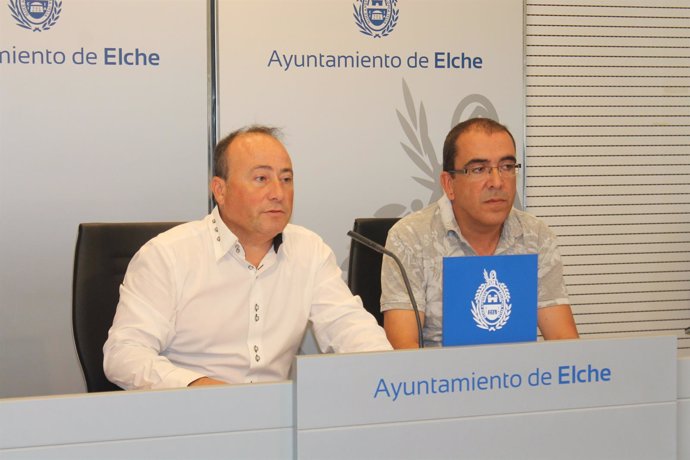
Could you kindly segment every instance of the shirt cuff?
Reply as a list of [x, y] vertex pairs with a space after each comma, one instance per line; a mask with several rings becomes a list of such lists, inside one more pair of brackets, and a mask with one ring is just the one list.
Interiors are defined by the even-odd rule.
[[539, 302], [537, 306], [539, 309], [553, 306], [562, 305], [570, 305], [569, 300], [568, 298], [556, 298], [558, 299], [554, 299], [542, 302]]
[[[401, 301], [391, 301], [384, 303], [386, 304], [381, 304], [380, 308], [382, 312], [393, 310], [413, 310], [412, 304], [409, 299]], [[420, 312], [425, 312], [425, 307], [417, 305]]]
[[206, 375], [193, 371], [182, 368], [177, 368], [171, 372], [161, 381], [160, 386], [156, 386], [156, 389], [178, 388], [187, 387], [192, 382], [198, 379], [206, 376]]

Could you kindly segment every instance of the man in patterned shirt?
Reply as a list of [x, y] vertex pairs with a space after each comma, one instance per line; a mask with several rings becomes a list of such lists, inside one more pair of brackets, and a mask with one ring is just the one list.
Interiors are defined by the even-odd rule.
[[[474, 118], [456, 125], [447, 135], [443, 149], [443, 170], [440, 179], [444, 194], [440, 200], [421, 210], [404, 217], [389, 232], [386, 247], [400, 258], [409, 276], [413, 292], [419, 308], [425, 346], [439, 346], [442, 342], [442, 257], [511, 254], [538, 254], [538, 326], [545, 339], [569, 339], [578, 337], [563, 278], [561, 259], [554, 234], [542, 221], [513, 207], [516, 190], [516, 174], [520, 166], [516, 162], [516, 149], [513, 137], [505, 126], [487, 118]], [[416, 320], [398, 268], [390, 258], [383, 258], [381, 309], [384, 314], [384, 327], [393, 348], [419, 348]]]

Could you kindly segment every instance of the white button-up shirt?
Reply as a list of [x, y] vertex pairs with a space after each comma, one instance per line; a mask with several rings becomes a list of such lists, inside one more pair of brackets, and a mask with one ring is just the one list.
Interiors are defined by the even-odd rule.
[[315, 233], [289, 223], [282, 233], [282, 244], [276, 243], [256, 268], [246, 261], [243, 247], [214, 210], [206, 219], [181, 225], [152, 239], [133, 257], [120, 290], [120, 302], [104, 348], [104, 368], [109, 380], [126, 389], [182, 387], [199, 378], [205, 376], [231, 383], [240, 383], [285, 380], [310, 320], [317, 342], [323, 351], [344, 352], [391, 350], [384, 332], [364, 309], [359, 298], [351, 294], [343, 280], [332, 251]]

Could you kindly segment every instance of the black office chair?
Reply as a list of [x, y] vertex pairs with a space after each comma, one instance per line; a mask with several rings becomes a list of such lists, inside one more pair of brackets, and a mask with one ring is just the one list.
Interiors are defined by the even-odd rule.
[[[381, 280], [380, 276], [383, 255], [353, 240], [351, 241], [348, 271], [348, 285], [353, 294], [361, 296], [365, 309], [375, 317], [379, 324], [383, 326], [383, 315], [380, 310]], [[354, 224], [353, 231], [366, 237], [384, 246], [389, 230], [400, 218], [395, 218], [357, 218]]]
[[74, 264], [72, 317], [74, 338], [79, 359], [85, 378], [88, 392], [114, 391], [121, 389], [106, 379], [103, 369], [103, 346], [107, 338], [107, 333], [112, 323], [119, 297], [119, 288], [130, 260], [143, 244], [158, 234], [180, 223], [164, 222], [162, 223], [83, 223], [79, 225]]

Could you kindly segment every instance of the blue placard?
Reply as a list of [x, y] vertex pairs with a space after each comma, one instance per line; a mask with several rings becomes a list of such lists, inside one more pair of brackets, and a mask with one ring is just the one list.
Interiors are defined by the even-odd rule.
[[446, 257], [443, 261], [443, 337], [442, 342], [444, 346], [535, 341], [537, 332], [537, 254], [521, 255]]

